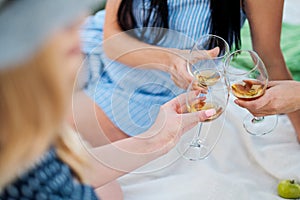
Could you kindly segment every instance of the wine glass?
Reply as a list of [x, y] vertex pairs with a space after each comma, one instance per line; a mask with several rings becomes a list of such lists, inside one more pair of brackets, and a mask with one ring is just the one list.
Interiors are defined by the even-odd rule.
[[[189, 86], [187, 93], [187, 106], [190, 112], [201, 110], [206, 110], [212, 108], [216, 110], [216, 114], [206, 121], [210, 121], [220, 116], [224, 111], [228, 101], [229, 94], [228, 89], [229, 87], [226, 79], [224, 75], [224, 61], [230, 51], [229, 46], [225, 40], [218, 36], [209, 34], [201, 37], [196, 41], [189, 53], [187, 68], [188, 72], [195, 78]], [[198, 133], [195, 136], [191, 142], [180, 142], [177, 149], [182, 156], [190, 160], [199, 160], [207, 157], [218, 140], [216, 140], [210, 150], [207, 144], [204, 144], [206, 139], [201, 139], [200, 135], [202, 127], [202, 123], [199, 123]], [[195, 95], [194, 91], [198, 91], [199, 95]], [[209, 52], [208, 50], [213, 50]], [[194, 103], [199, 101], [199, 103]]]
[[[221, 73], [217, 80], [213, 80], [214, 84], [210, 84], [212, 81], [208, 80], [209, 84], [204, 84], [202, 80], [194, 79], [190, 84], [187, 91], [186, 103], [187, 107], [187, 112], [194, 112], [204, 110], [215, 109], [216, 113], [212, 116], [208, 118], [205, 122], [209, 122], [219, 117], [224, 111], [227, 105], [229, 97], [229, 85], [227, 79]], [[200, 136], [202, 125], [202, 123], [199, 123], [199, 129], [192, 141], [184, 142], [180, 142], [177, 149], [180, 154], [186, 159], [194, 161], [203, 159], [207, 157], [210, 153], [216, 144], [218, 140], [215, 140], [213, 146], [209, 146], [206, 143], [206, 138], [201, 138]]]
[[200, 82], [204, 82], [209, 85], [214, 84], [214, 80], [211, 83], [207, 80], [213, 80], [212, 77], [218, 77], [219, 73], [217, 72], [224, 73], [224, 62], [226, 58], [230, 53], [230, 49], [228, 43], [222, 38], [218, 36], [209, 34], [201, 37], [196, 41], [191, 50], [189, 54], [187, 65], [187, 69], [190, 74], [196, 78], [198, 78]]
[[[230, 82], [231, 86], [231, 91], [233, 95], [239, 99], [246, 101], [254, 100], [264, 95], [266, 89], [268, 84], [268, 74], [264, 64], [256, 52], [249, 50], [239, 50], [230, 54], [226, 60], [225, 65], [225, 70]], [[244, 127], [247, 132], [253, 135], [264, 135], [273, 131], [277, 124], [278, 119], [277, 115], [270, 116], [264, 117], [255, 117], [249, 113], [245, 118], [243, 122]]]

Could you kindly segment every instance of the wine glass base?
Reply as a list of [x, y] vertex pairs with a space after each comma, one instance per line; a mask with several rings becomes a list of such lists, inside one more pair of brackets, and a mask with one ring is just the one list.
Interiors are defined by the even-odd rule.
[[191, 161], [195, 161], [204, 159], [208, 157], [209, 153], [209, 149], [204, 145], [203, 145], [201, 141], [196, 142], [195, 140], [194, 142], [190, 143], [186, 143], [179, 146], [178, 151], [181, 155], [184, 158]]
[[254, 117], [250, 114], [248, 114], [244, 119], [244, 120], [243, 124], [245, 129], [249, 134], [257, 136], [261, 136], [269, 133], [273, 131], [277, 125], [278, 121], [278, 116], [276, 115], [266, 116], [261, 120], [254, 120]]

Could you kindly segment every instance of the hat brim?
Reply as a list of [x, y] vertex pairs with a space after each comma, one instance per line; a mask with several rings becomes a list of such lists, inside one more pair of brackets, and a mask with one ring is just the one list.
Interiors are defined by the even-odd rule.
[[80, 16], [89, 12], [95, 6], [98, 1], [96, 0], [21, 0], [16, 1], [11, 1], [0, 8], [0, 63], [0, 69], [2, 69], [20, 62], [34, 54], [47, 38], [56, 30], [73, 22]]

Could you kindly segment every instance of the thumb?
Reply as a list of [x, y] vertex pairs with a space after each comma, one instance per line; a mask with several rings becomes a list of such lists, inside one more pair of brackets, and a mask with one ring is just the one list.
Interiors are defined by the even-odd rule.
[[212, 49], [207, 51], [207, 54], [211, 57], [217, 57], [218, 56], [220, 52], [220, 48], [218, 47], [216, 47]]
[[247, 108], [247, 103], [248, 102], [244, 101], [238, 99], [236, 99], [235, 98], [234, 103], [243, 108]]

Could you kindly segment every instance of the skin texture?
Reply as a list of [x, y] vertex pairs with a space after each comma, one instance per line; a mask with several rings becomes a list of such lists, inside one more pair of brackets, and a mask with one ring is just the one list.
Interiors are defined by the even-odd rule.
[[[271, 81], [265, 94], [261, 97], [256, 100], [250, 101], [244, 101], [237, 99], [235, 101], [236, 104], [240, 106], [249, 110], [253, 115], [258, 117], [262, 116], [294, 112], [300, 109], [300, 96], [295, 93], [296, 91], [300, 91], [300, 83], [296, 81]], [[300, 139], [299, 137], [298, 135], [298, 139]]]
[[[292, 77], [286, 66], [282, 52], [280, 46], [280, 37], [281, 33], [282, 17], [283, 7], [284, 1], [282, 0], [277, 1], [271, 0], [266, 0], [262, 1], [258, 0], [244, 0], [244, 9], [248, 18], [250, 26], [251, 32], [253, 49], [255, 50], [264, 62], [268, 71], [270, 80], [287, 80], [292, 79]], [[288, 116], [292, 123], [299, 138], [300, 138], [300, 110], [288, 113]]]
[[114, 180], [123, 175], [163, 155], [173, 148], [178, 142], [182, 134], [198, 124], [199, 121], [203, 121], [211, 116], [215, 114], [215, 110], [202, 111], [191, 113], [185, 113], [186, 109], [185, 102], [186, 96], [183, 94], [163, 105], [161, 108], [157, 118], [153, 126], [146, 132], [136, 137], [127, 138], [110, 144], [90, 149], [92, 153], [97, 159], [90, 157], [93, 169], [86, 172], [92, 182], [92, 183], [100, 197], [107, 197], [107, 199], [122, 199], [122, 193], [119, 186]]

